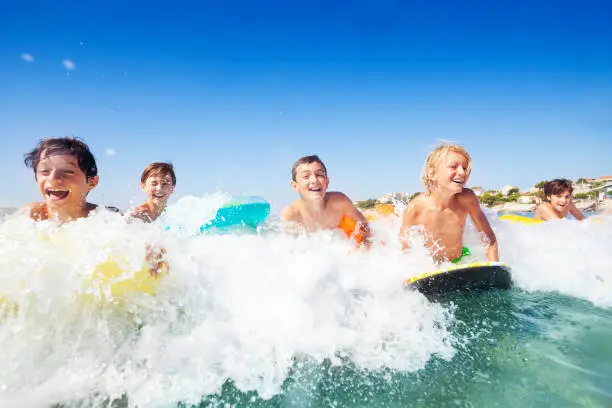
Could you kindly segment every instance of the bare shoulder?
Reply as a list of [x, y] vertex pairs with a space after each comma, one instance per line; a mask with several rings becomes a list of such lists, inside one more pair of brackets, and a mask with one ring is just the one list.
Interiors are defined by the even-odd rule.
[[355, 220], [367, 223], [365, 216], [363, 214], [355, 205], [346, 194], [339, 192], [330, 192], [326, 194], [327, 204], [327, 208], [331, 209], [331, 211], [340, 217], [347, 215]]
[[402, 224], [410, 224], [414, 222], [418, 217], [421, 212], [427, 205], [427, 200], [425, 194], [420, 194], [411, 200], [406, 207], [402, 215]]
[[136, 207], [131, 211], [129, 212], [128, 219], [136, 219], [141, 220], [145, 222], [151, 222], [152, 220], [148, 208], [146, 204], [142, 204], [142, 205]]
[[457, 195], [458, 198], [464, 200], [472, 200], [470, 201], [476, 200], [478, 199], [474, 191], [468, 188], [464, 188], [462, 192]]
[[281, 215], [281, 220], [284, 221], [295, 222], [299, 222], [301, 219], [301, 214], [299, 208], [299, 201], [296, 201], [291, 204], [282, 210]]
[[543, 202], [537, 205], [534, 216], [535, 220], [536, 219], [546, 220], [550, 218], [558, 218], [552, 207], [550, 203], [546, 202]]
[[410, 201], [410, 204], [414, 204], [413, 205], [422, 207], [426, 205], [427, 201], [427, 197], [425, 194], [421, 193], [418, 195]]
[[344, 204], [348, 203], [352, 204], [352, 202], [347, 195], [341, 192], [329, 192], [328, 191], [327, 196], [328, 203], [335, 204]]
[[467, 208], [480, 207], [480, 202], [475, 194], [472, 190], [468, 188], [464, 188], [463, 191], [456, 196], [458, 201], [461, 206]]
[[148, 208], [145, 203], [134, 208], [130, 213], [130, 215], [134, 215], [141, 214], [147, 212], [148, 212]]
[[427, 207], [428, 203], [427, 197], [425, 194], [421, 193], [410, 201], [407, 206], [405, 212], [404, 210], [404, 215], [409, 210], [412, 212], [419, 212], [425, 208]]
[[345, 193], [339, 192], [328, 192], [326, 195], [327, 207], [334, 211], [338, 211], [344, 213], [348, 212], [350, 213], [354, 212], [353, 210], [355, 207], [353, 203]]

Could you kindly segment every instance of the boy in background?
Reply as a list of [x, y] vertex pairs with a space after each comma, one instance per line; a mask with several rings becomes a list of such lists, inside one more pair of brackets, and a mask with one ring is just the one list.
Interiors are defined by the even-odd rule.
[[559, 219], [566, 218], [570, 213], [578, 220], [583, 220], [585, 217], [583, 213], [575, 207], [573, 200], [573, 187], [571, 181], [564, 179], [555, 179], [544, 184], [544, 191], [547, 201], [538, 205], [534, 215], [534, 219], [545, 221], [553, 219]]
[[141, 187], [147, 196], [147, 201], [134, 209], [130, 216], [148, 222], [153, 222], [165, 211], [168, 200], [174, 191], [176, 184], [176, 177], [172, 163], [154, 162], [147, 166], [144, 170], [141, 176]]

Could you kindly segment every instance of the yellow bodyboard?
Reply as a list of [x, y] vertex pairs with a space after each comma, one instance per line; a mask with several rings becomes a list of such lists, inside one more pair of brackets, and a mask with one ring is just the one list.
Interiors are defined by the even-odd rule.
[[117, 261], [110, 260], [97, 266], [91, 280], [85, 284], [93, 287], [101, 295], [110, 294], [111, 298], [117, 300], [126, 298], [141, 293], [145, 293], [153, 296], [160, 283], [161, 278], [167, 271], [166, 267], [160, 276], [152, 276], [147, 265], [143, 266], [138, 270], [132, 273], [127, 273]]
[[514, 214], [505, 214], [498, 218], [500, 218], [500, 220], [509, 221], [515, 223], [520, 223], [529, 225], [542, 223], [542, 220], [539, 220], [527, 217]]
[[[545, 221], [527, 217], [514, 214], [506, 214], [499, 216], [500, 220], [509, 221], [509, 222], [526, 224], [528, 225], [535, 224], [539, 224]], [[583, 221], [590, 221], [596, 223], [603, 223], [603, 217], [588, 217]]]

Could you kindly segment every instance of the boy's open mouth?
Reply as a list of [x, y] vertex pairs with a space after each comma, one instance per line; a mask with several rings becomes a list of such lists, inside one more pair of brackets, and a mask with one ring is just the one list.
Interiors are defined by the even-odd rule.
[[51, 189], [47, 189], [46, 188], [45, 193], [51, 200], [62, 200], [66, 198], [69, 194], [70, 190]]
[[309, 191], [315, 192], [319, 192], [321, 191], [321, 187], [311, 187], [310, 189], [309, 187]]
[[157, 194], [156, 193], [152, 194], [153, 197], [159, 199], [165, 198], [167, 196], [164, 194]]

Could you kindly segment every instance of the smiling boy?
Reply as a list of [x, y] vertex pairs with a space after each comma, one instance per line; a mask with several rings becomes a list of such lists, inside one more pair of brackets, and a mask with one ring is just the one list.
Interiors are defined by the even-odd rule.
[[168, 200], [174, 191], [176, 184], [176, 177], [172, 163], [158, 162], [154, 162], [147, 166], [144, 170], [141, 176], [141, 187], [147, 196], [147, 201], [141, 205], [135, 208], [131, 215], [132, 217], [141, 219], [146, 222], [151, 222], [156, 220], [163, 212], [166, 208]]
[[341, 229], [360, 244], [368, 245], [368, 240], [370, 233], [367, 221], [361, 212], [355, 207], [350, 199], [345, 194], [338, 192], [328, 192], [329, 180], [326, 167], [317, 155], [303, 157], [297, 160], [293, 166], [291, 188], [299, 194], [300, 198], [284, 209], [281, 215], [281, 220], [286, 223], [294, 223], [300, 225], [309, 231], [314, 231], [326, 229]]
[[578, 220], [583, 220], [585, 217], [583, 213], [575, 207], [573, 200], [573, 187], [570, 181], [565, 179], [555, 179], [544, 184], [544, 193], [548, 201], [542, 203], [537, 207], [534, 215], [534, 219], [546, 221], [546, 220], [566, 218], [570, 213]]
[[26, 165], [34, 170], [34, 175], [44, 202], [36, 202], [26, 205], [23, 210], [27, 212], [31, 218], [37, 221], [55, 219], [62, 223], [87, 216], [98, 207], [86, 200], [88, 194], [99, 182], [95, 158], [85, 143], [78, 139], [65, 137], [63, 138], [48, 138], [41, 140], [36, 148], [26, 154], [24, 161]]
[[466, 150], [461, 146], [450, 144], [442, 144], [432, 151], [427, 157], [422, 176], [425, 191], [410, 202], [403, 214], [400, 232], [400, 239], [405, 250], [409, 245], [407, 234], [412, 227], [422, 225], [425, 233], [425, 245], [431, 249], [433, 257], [438, 261], [447, 260], [458, 262], [468, 251], [463, 246], [463, 235], [466, 219], [470, 215], [476, 227], [482, 235], [485, 242], [487, 259], [491, 261], [498, 261], [498, 249], [495, 235], [486, 217], [480, 207], [478, 199], [472, 190], [464, 187], [471, 172], [471, 158]]

